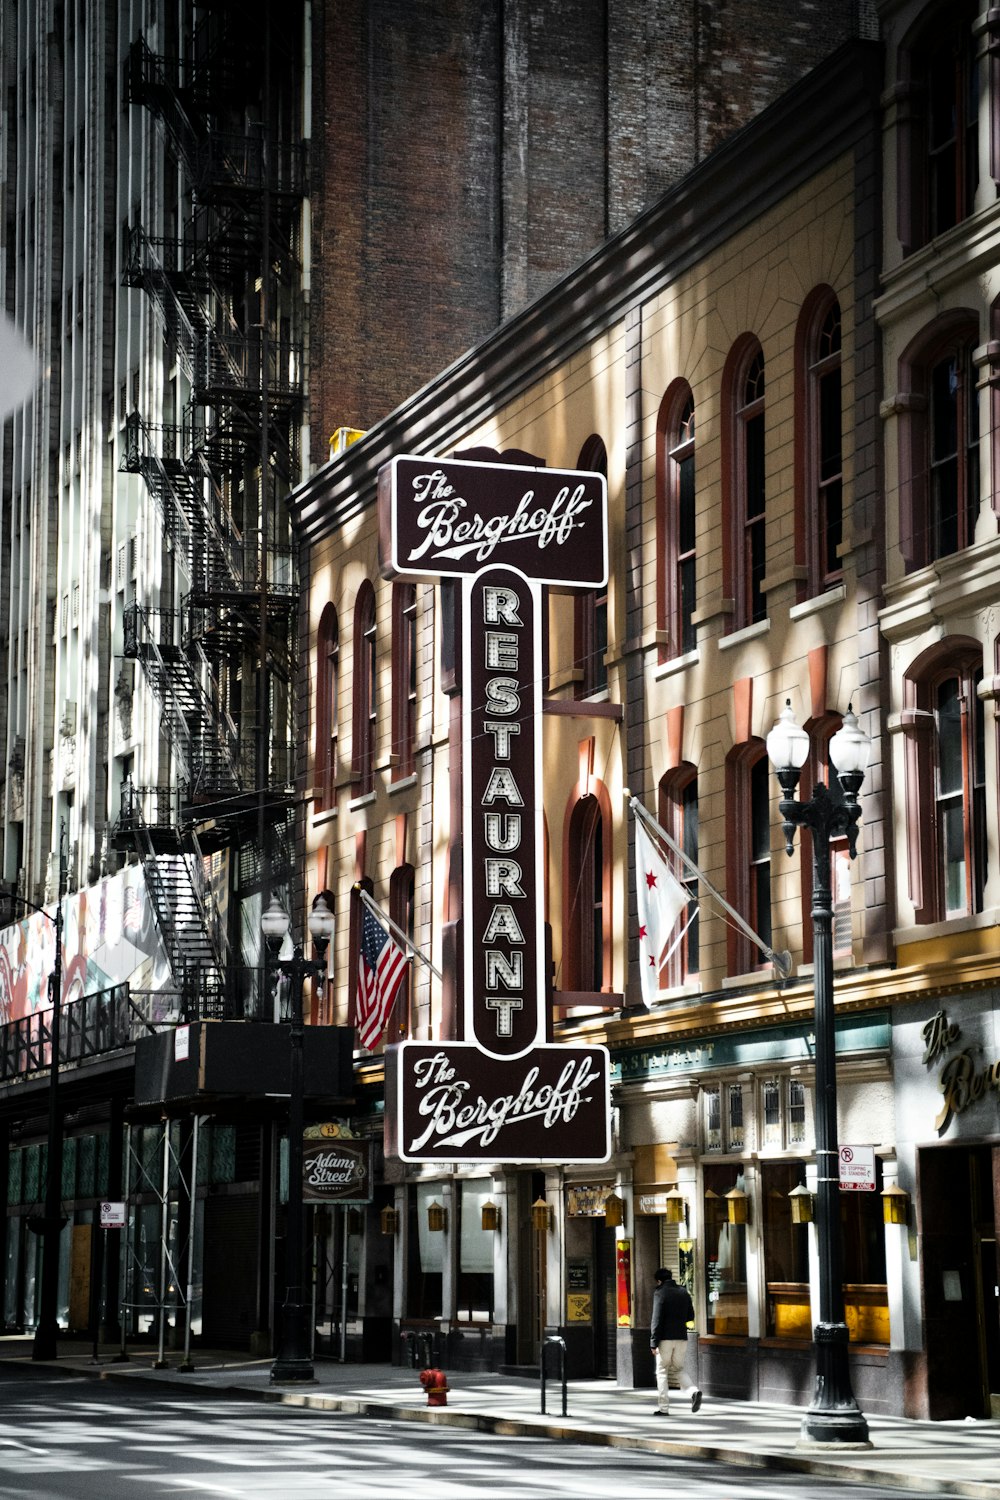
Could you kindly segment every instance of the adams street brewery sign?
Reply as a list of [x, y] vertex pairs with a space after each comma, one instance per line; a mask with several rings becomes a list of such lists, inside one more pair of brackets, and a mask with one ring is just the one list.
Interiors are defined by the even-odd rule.
[[396, 1087], [386, 1100], [395, 1113], [395, 1152], [405, 1161], [604, 1161], [610, 1153], [609, 1065], [606, 1048], [546, 1042], [545, 940], [541, 909], [544, 886], [541, 767], [541, 642], [542, 584], [590, 590], [607, 581], [607, 508], [605, 479], [597, 473], [549, 470], [525, 465], [397, 457], [379, 475], [380, 533], [384, 570], [392, 576], [460, 578], [462, 593], [462, 1040], [401, 1043], [389, 1059]]

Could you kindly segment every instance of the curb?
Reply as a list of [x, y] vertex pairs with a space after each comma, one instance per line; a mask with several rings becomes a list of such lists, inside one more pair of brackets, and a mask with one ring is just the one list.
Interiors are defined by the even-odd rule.
[[[52, 1372], [121, 1384], [135, 1384], [173, 1390], [196, 1387], [219, 1397], [318, 1411], [341, 1412], [350, 1415], [483, 1432], [508, 1437], [529, 1437], [656, 1454], [695, 1461], [724, 1463], [732, 1467], [805, 1474], [861, 1485], [877, 1485], [915, 1493], [959, 1496], [969, 1500], [1000, 1500], [1000, 1483], [912, 1474], [851, 1463], [839, 1463], [803, 1455], [743, 1449], [554, 1423], [546, 1417], [505, 1417], [446, 1408], [425, 1408], [301, 1390], [265, 1389], [208, 1382], [193, 1372], [189, 1383], [153, 1372], [44, 1362], [42, 1366]], [[25, 1361], [0, 1358], [0, 1367], [16, 1368]]]

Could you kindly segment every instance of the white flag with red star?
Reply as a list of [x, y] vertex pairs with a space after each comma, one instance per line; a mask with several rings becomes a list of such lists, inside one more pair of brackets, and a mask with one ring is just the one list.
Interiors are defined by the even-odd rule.
[[659, 976], [668, 942], [680, 915], [688, 905], [688, 892], [670, 871], [637, 818], [635, 836], [636, 876], [641, 980], [643, 998], [647, 1005], [655, 999], [660, 986]]

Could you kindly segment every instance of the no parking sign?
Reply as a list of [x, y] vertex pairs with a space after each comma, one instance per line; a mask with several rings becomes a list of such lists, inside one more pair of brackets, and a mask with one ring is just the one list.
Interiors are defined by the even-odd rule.
[[839, 1153], [839, 1179], [841, 1191], [875, 1191], [876, 1187], [874, 1147], [860, 1146], [841, 1146]]

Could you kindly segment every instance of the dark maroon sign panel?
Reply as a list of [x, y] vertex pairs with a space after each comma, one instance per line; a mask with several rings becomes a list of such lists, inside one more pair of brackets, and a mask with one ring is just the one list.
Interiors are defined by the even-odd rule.
[[399, 456], [383, 467], [379, 476], [379, 517], [382, 569], [388, 576], [470, 577], [492, 564], [512, 568], [540, 583], [586, 588], [601, 587], [607, 582], [606, 480], [595, 473]]
[[492, 568], [466, 583], [467, 680], [464, 786], [465, 808], [464, 912], [471, 941], [467, 949], [465, 998], [466, 1030], [488, 1052], [514, 1056], [544, 1038], [542, 926], [538, 920], [541, 820], [535, 782], [540, 768], [540, 747], [536, 742], [541, 722], [540, 653], [536, 653], [536, 587], [503, 568]]
[[610, 1107], [608, 1054], [603, 1047], [554, 1044], [539, 1046], [520, 1059], [497, 1059], [483, 1054], [474, 1044], [406, 1042], [399, 1045], [397, 1060], [397, 1148], [400, 1158], [411, 1161], [601, 1162], [610, 1155]]
[[345, 1203], [358, 1204], [372, 1201], [372, 1153], [370, 1140], [308, 1139], [303, 1144], [303, 1202]]

